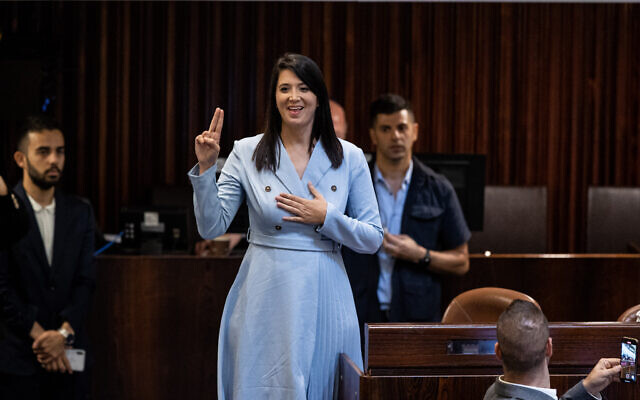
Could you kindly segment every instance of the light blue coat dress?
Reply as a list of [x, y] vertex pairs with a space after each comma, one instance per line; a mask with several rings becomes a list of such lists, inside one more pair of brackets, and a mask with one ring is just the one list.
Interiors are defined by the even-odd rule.
[[[352, 295], [339, 248], [342, 244], [360, 252], [373, 253], [381, 246], [383, 236], [376, 199], [368, 167], [362, 151], [351, 143], [342, 140], [344, 159], [339, 169], [333, 169], [320, 141], [315, 147], [301, 180], [283, 145], [279, 141], [280, 163], [275, 174], [269, 170], [257, 171], [252, 156], [262, 134], [237, 141], [223, 168], [216, 185], [214, 166], [200, 176], [196, 165], [189, 173], [194, 192], [194, 207], [199, 232], [205, 238], [213, 238], [225, 232], [242, 202], [246, 199], [249, 211], [250, 227], [248, 234], [249, 246], [234, 283], [227, 297], [220, 328], [218, 348], [218, 396], [219, 400], [240, 399], [331, 399], [337, 396], [337, 370], [339, 353], [345, 353], [362, 369], [358, 322]], [[277, 207], [275, 197], [281, 193], [289, 193], [309, 199], [313, 198], [307, 187], [309, 180], [328, 202], [324, 225], [317, 227], [306, 224], [283, 221], [281, 217], [291, 215]]]

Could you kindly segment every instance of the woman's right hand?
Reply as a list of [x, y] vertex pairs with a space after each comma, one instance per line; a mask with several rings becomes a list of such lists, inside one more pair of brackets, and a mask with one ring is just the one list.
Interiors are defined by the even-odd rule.
[[210, 124], [209, 130], [204, 131], [195, 138], [195, 150], [199, 165], [199, 173], [202, 174], [216, 163], [217, 161], [220, 149], [220, 139], [224, 116], [224, 112], [221, 108], [216, 108], [215, 112]]

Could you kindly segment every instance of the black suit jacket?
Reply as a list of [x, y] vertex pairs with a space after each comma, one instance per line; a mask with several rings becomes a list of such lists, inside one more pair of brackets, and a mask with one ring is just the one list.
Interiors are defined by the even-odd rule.
[[84, 325], [95, 283], [94, 246], [94, 221], [92, 209], [88, 201], [56, 191], [55, 196], [56, 206], [52, 266], [48, 264], [43, 243], [33, 210], [22, 185], [18, 183], [13, 192], [20, 198], [28, 213], [29, 230], [26, 236], [10, 246], [8, 250], [0, 253], [0, 295], [5, 328], [5, 337], [0, 343], [0, 372], [22, 375], [33, 374], [40, 368], [31, 349], [32, 341], [29, 334], [35, 320], [46, 330], [58, 329], [63, 321], [68, 321], [76, 332], [76, 348], [86, 348], [87, 340]]
[[[423, 247], [433, 250], [451, 249], [459, 246], [468, 241], [471, 235], [467, 227], [458, 199], [452, 186], [446, 179], [413, 157], [413, 171], [402, 214], [401, 232], [407, 234]], [[403, 260], [397, 259], [395, 263], [392, 278], [392, 299], [389, 320], [400, 322], [440, 322], [441, 289], [439, 276], [428, 271], [426, 266]], [[369, 255], [357, 253], [347, 248], [343, 248], [343, 258], [353, 291], [361, 329], [365, 322], [379, 322], [380, 308], [377, 292], [380, 270], [377, 254]], [[372, 176], [376, 179], [372, 163]]]
[[26, 233], [28, 229], [28, 216], [25, 208], [19, 198], [12, 193], [10, 193], [4, 196], [0, 196], [0, 221], [2, 222], [0, 225], [0, 250], [4, 250], [11, 244], [23, 237]]

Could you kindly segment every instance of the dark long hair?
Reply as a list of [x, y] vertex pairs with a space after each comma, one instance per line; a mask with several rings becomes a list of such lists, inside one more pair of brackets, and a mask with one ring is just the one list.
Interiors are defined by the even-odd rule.
[[271, 77], [265, 132], [254, 152], [252, 158], [255, 162], [258, 172], [264, 168], [276, 171], [279, 165], [280, 153], [279, 155], [278, 139], [281, 133], [282, 125], [282, 119], [275, 100], [276, 88], [280, 72], [285, 69], [291, 70], [317, 97], [318, 106], [315, 112], [309, 148], [309, 153], [312, 152], [314, 140], [321, 141], [333, 168], [337, 168], [341, 165], [343, 158], [343, 149], [335, 133], [331, 116], [328, 93], [321, 70], [313, 60], [300, 54], [287, 53], [278, 59], [274, 66]]

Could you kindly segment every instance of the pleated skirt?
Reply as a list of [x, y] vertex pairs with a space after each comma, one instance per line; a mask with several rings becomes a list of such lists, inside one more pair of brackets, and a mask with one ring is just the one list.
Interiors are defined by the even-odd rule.
[[218, 398], [222, 400], [253, 399], [299, 400], [337, 399], [337, 376], [339, 353], [345, 353], [362, 369], [358, 322], [352, 294], [340, 252], [301, 251], [266, 247], [250, 244], [226, 301], [221, 324], [218, 347]]

